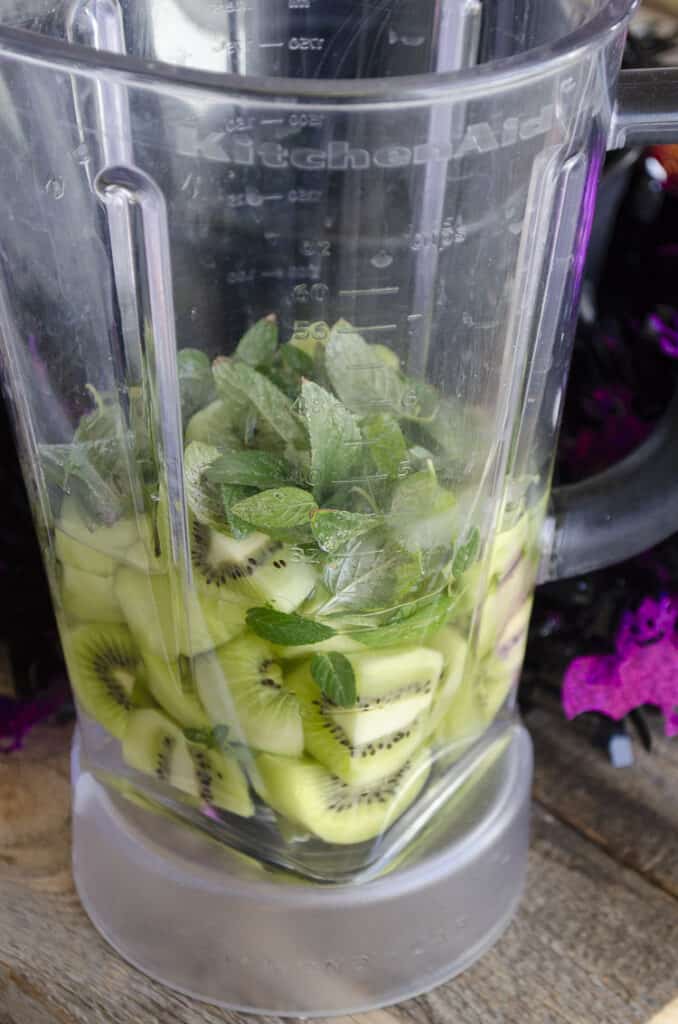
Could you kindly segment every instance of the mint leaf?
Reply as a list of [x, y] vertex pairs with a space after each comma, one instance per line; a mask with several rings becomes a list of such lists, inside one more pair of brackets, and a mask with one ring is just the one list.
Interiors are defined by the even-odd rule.
[[459, 578], [471, 565], [477, 558], [480, 546], [480, 534], [478, 528], [474, 527], [469, 533], [466, 543], [458, 549], [455, 555], [452, 567], [452, 573], [455, 578]]
[[321, 692], [336, 705], [343, 707], [351, 707], [355, 705], [357, 698], [355, 675], [350, 660], [344, 655], [338, 652], [316, 653], [311, 660], [311, 673]]
[[239, 342], [235, 353], [236, 357], [252, 367], [257, 368], [270, 364], [276, 352], [278, 341], [278, 326], [275, 314], [271, 314], [256, 322], [253, 326], [248, 329]]
[[353, 540], [369, 531], [382, 522], [382, 516], [357, 513], [343, 510], [325, 509], [318, 509], [311, 519], [311, 526], [314, 538], [321, 549], [331, 554], [339, 553]]
[[393, 367], [386, 364], [351, 326], [347, 321], [340, 320], [333, 327], [324, 353], [326, 370], [333, 389], [346, 407], [356, 414], [365, 416], [378, 412], [387, 412], [402, 415], [404, 387], [399, 372]]
[[279, 486], [288, 482], [292, 475], [292, 471], [285, 461], [272, 453], [256, 450], [226, 452], [218, 456], [205, 471], [205, 477], [212, 483], [221, 485], [225, 484], [251, 487], [262, 489]]
[[409, 470], [408, 448], [402, 432], [395, 417], [384, 412], [366, 417], [362, 422], [361, 427], [363, 435], [368, 443], [368, 449], [378, 471], [393, 480], [406, 476]]
[[183, 731], [186, 738], [189, 742], [209, 747], [212, 745], [213, 730], [207, 728], [205, 729], [187, 727], [183, 729]]
[[190, 348], [185, 348], [177, 351], [177, 365], [181, 404], [182, 420], [185, 426], [194, 413], [211, 402], [214, 397], [214, 380], [212, 375], [210, 361], [204, 353], [196, 349]]
[[410, 551], [427, 550], [438, 547], [452, 547], [458, 523], [457, 498], [452, 492], [440, 486], [432, 469], [426, 469], [410, 475], [395, 487], [388, 519], [389, 524], [402, 544]]
[[302, 426], [294, 413], [290, 399], [265, 376], [243, 362], [238, 362], [222, 357], [214, 361], [213, 372], [217, 387], [224, 399], [228, 401], [231, 396], [240, 403], [246, 402], [254, 411], [256, 418], [261, 418], [272, 432], [284, 442], [295, 447], [304, 447], [306, 443], [305, 433]]
[[334, 612], [339, 609], [351, 609], [363, 611], [382, 609], [401, 600], [412, 591], [421, 580], [418, 559], [387, 539], [383, 532], [377, 529], [348, 543], [340, 556], [336, 556], [327, 561], [323, 570], [323, 581], [332, 596], [324, 605], [326, 610]]
[[231, 509], [232, 514], [252, 525], [263, 532], [270, 534], [279, 530], [289, 530], [301, 526], [308, 526], [311, 515], [317, 507], [313, 497], [308, 491], [289, 486], [262, 491], [235, 504]]
[[211, 731], [211, 741], [210, 745], [219, 750], [225, 753], [230, 752], [229, 729], [228, 725], [220, 724], [213, 727]]
[[311, 443], [311, 477], [314, 493], [319, 501], [337, 486], [351, 479], [363, 463], [363, 441], [357, 422], [353, 416], [336, 398], [323, 388], [313, 382], [304, 380], [302, 386], [302, 410], [307, 426]]
[[256, 634], [272, 643], [282, 646], [293, 646], [316, 643], [334, 636], [336, 632], [332, 628], [314, 620], [305, 618], [294, 613], [286, 614], [267, 607], [253, 607], [248, 610], [246, 617], [247, 624]]
[[450, 596], [446, 593], [424, 602], [417, 602], [416, 611], [385, 626], [369, 629], [356, 629], [346, 634], [369, 648], [385, 648], [422, 643], [441, 629], [449, 617], [457, 599], [457, 595]]
[[307, 352], [300, 348], [291, 344], [287, 344], [280, 349], [280, 360], [285, 369], [295, 374], [299, 377], [310, 376], [313, 372], [314, 365], [313, 360]]

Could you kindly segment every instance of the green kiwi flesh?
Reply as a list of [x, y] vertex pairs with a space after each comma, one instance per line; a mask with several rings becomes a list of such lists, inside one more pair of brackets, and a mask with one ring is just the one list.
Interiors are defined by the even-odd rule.
[[367, 841], [379, 835], [392, 825], [414, 800], [426, 782], [430, 768], [430, 753], [425, 748], [390, 776], [373, 785], [350, 786], [312, 758], [288, 758], [264, 753], [257, 757], [254, 784], [260, 797], [270, 804], [278, 813], [304, 827], [326, 842], [345, 845]]
[[[388, 710], [384, 708], [384, 727], [389, 730], [363, 743], [355, 743], [349, 738], [336, 714], [340, 710], [321, 694], [311, 675], [309, 666], [304, 664], [287, 677], [286, 684], [299, 700], [302, 716], [305, 748], [325, 767], [349, 785], [370, 784], [395, 772], [408, 760], [424, 738], [426, 731], [426, 716], [422, 715], [394, 729], [388, 727]], [[362, 713], [370, 712], [368, 707]], [[359, 709], [353, 713], [361, 714]]]
[[350, 653], [346, 655], [353, 669], [358, 700], [354, 708], [330, 708], [328, 714], [353, 745], [365, 744], [406, 728], [429, 708], [442, 671], [443, 657], [439, 651], [424, 647], [414, 647], [362, 653]]
[[279, 611], [294, 612], [310, 594], [317, 582], [317, 575], [313, 567], [299, 557], [291, 548], [260, 533], [254, 532], [239, 540], [216, 531], [195, 520], [192, 529], [192, 552], [198, 587], [204, 592], [222, 598], [234, 592], [248, 597], [250, 602], [267, 603]]
[[439, 686], [436, 692], [429, 721], [429, 728], [434, 731], [439, 723], [443, 719], [463, 681], [465, 672], [468, 672], [467, 658], [468, 654], [468, 645], [464, 637], [455, 629], [448, 626], [441, 630], [430, 642], [432, 647], [441, 653], [445, 662]]
[[138, 771], [151, 775], [158, 781], [175, 787], [201, 803], [210, 804], [243, 817], [250, 817], [254, 811], [246, 779], [235, 758], [188, 741], [179, 727], [160, 712], [152, 709], [145, 709], [130, 713], [122, 744], [123, 756], [127, 763]]
[[210, 721], [199, 700], [193, 679], [191, 662], [182, 655], [175, 661], [170, 662], [148, 651], [142, 651], [144, 663], [146, 668], [148, 688], [156, 701], [181, 726], [199, 729], [210, 727]]
[[199, 697], [213, 724], [229, 726], [236, 738], [257, 749], [288, 756], [299, 756], [303, 748], [303, 734], [300, 708], [296, 697], [284, 686], [280, 667], [275, 663], [271, 646], [265, 641], [248, 632], [214, 652], [195, 659], [194, 672]]
[[109, 526], [90, 529], [80, 510], [78, 502], [68, 495], [62, 502], [61, 513], [55, 529], [55, 548], [57, 556], [62, 563], [92, 574], [103, 576], [113, 575], [117, 564], [123, 557], [126, 550], [140, 538], [136, 522], [131, 519], [123, 519]]
[[64, 648], [70, 677], [76, 697], [85, 711], [95, 719], [116, 738], [121, 739], [125, 731], [129, 714], [136, 707], [148, 702], [146, 695], [144, 665], [131, 633], [126, 626], [118, 624], [95, 624], [76, 627], [65, 635]]
[[60, 579], [61, 598], [63, 607], [69, 620], [79, 622], [120, 623], [126, 621], [114, 591], [113, 577], [98, 575], [81, 570], [64, 563], [61, 568]]
[[178, 575], [150, 575], [122, 566], [115, 576], [115, 593], [130, 628], [141, 644], [153, 653], [172, 661], [182, 654], [189, 658], [227, 642], [244, 629], [247, 604], [233, 593], [230, 600], [218, 600], [198, 594], [190, 587], [183, 588]]

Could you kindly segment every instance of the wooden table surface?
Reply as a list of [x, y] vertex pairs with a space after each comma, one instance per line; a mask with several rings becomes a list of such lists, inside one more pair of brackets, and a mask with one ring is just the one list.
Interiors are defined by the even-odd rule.
[[[386, 1010], [351, 1019], [362, 1024], [611, 1024], [678, 1024], [678, 740], [665, 741], [656, 725], [656, 746], [651, 756], [638, 749], [635, 767], [615, 770], [590, 743], [591, 723], [565, 724], [556, 704], [545, 699], [527, 718], [536, 747], [533, 835], [527, 893], [515, 921], [495, 948], [465, 974], [430, 994]], [[224, 1012], [169, 992], [128, 966], [106, 946], [86, 919], [73, 889], [69, 860], [68, 729], [47, 727], [32, 734], [23, 753], [0, 759], [0, 1024], [211, 1024], [252, 1020], [240, 1014]]]

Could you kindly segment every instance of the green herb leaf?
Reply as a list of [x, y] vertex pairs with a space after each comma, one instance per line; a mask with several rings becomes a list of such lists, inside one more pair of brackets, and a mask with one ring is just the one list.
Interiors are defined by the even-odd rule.
[[450, 596], [446, 593], [416, 603], [416, 611], [385, 626], [370, 629], [366, 628], [352, 630], [347, 635], [370, 648], [386, 648], [409, 644], [421, 644], [441, 629], [447, 620], [456, 602], [458, 595], [454, 594]]
[[306, 437], [302, 426], [294, 413], [290, 399], [265, 376], [246, 364], [222, 357], [216, 360], [212, 367], [217, 387], [226, 401], [232, 396], [241, 403], [245, 402], [254, 409], [257, 417], [261, 418], [282, 441], [295, 447], [305, 447]]
[[205, 729], [186, 727], [183, 731], [186, 738], [189, 742], [209, 747], [212, 746], [213, 730], [209, 729]]
[[426, 469], [410, 475], [399, 483], [394, 491], [388, 522], [401, 543], [410, 551], [426, 550], [438, 547], [452, 548], [457, 528], [458, 517], [456, 496], [450, 491], [440, 486], [432, 469]]
[[378, 413], [364, 419], [361, 425], [362, 433], [368, 443], [369, 451], [378, 471], [393, 480], [406, 476], [409, 470], [408, 451], [406, 441], [395, 417], [385, 413]]
[[311, 441], [311, 477], [314, 493], [319, 501], [337, 486], [347, 482], [360, 468], [364, 460], [364, 444], [357, 422], [353, 416], [336, 398], [323, 388], [313, 382], [304, 380], [302, 387], [302, 409]]
[[201, 351], [191, 348], [185, 348], [177, 351], [177, 365], [181, 404], [182, 420], [185, 426], [194, 413], [211, 402], [214, 397], [214, 382], [208, 357]]
[[357, 698], [357, 692], [354, 672], [350, 660], [344, 655], [338, 652], [316, 653], [311, 660], [311, 672], [314, 679], [322, 693], [335, 704], [342, 707], [351, 707], [355, 705]]
[[340, 556], [333, 557], [325, 563], [323, 571], [323, 582], [333, 596], [323, 605], [327, 612], [335, 612], [340, 609], [366, 610], [379, 610], [401, 601], [415, 589], [422, 579], [418, 558], [390, 540], [382, 531], [377, 529], [348, 543]]
[[336, 554], [345, 549], [349, 543], [383, 522], [383, 516], [357, 513], [343, 510], [325, 509], [320, 509], [312, 516], [311, 525], [313, 535], [319, 547], [330, 554]]
[[317, 507], [313, 497], [308, 491], [290, 486], [265, 490], [235, 504], [231, 510], [233, 514], [265, 533], [272, 534], [279, 530], [291, 530], [297, 527], [309, 525], [310, 517]]
[[480, 546], [480, 534], [478, 528], [474, 527], [469, 533], [468, 538], [463, 546], [458, 549], [455, 555], [452, 568], [452, 573], [455, 578], [460, 578], [477, 558]]
[[351, 326], [347, 321], [340, 320], [333, 327], [325, 351], [325, 367], [332, 386], [342, 402], [354, 413], [366, 416], [379, 411], [402, 416], [403, 409], [402, 405], [404, 388], [399, 372], [393, 367], [386, 364]]
[[248, 610], [246, 617], [247, 625], [258, 635], [272, 643], [284, 646], [293, 646], [316, 643], [329, 638], [335, 635], [335, 631], [330, 627], [311, 619], [305, 618], [294, 613], [286, 614], [267, 607], [253, 607]]
[[230, 751], [229, 733], [229, 729], [228, 725], [222, 724], [214, 726], [211, 732], [211, 745], [216, 749], [226, 753]]
[[278, 341], [278, 324], [275, 314], [271, 314], [256, 322], [253, 326], [249, 328], [239, 341], [235, 354], [237, 358], [255, 368], [265, 366], [271, 363], [276, 352]]
[[293, 475], [292, 470], [284, 460], [272, 453], [256, 450], [226, 452], [218, 456], [205, 471], [205, 477], [212, 483], [221, 485], [225, 484], [251, 487], [262, 489], [284, 485]]
[[294, 373], [299, 377], [310, 376], [313, 372], [314, 363], [310, 355], [302, 349], [294, 345], [288, 344], [280, 348], [280, 354], [281, 362], [286, 369]]

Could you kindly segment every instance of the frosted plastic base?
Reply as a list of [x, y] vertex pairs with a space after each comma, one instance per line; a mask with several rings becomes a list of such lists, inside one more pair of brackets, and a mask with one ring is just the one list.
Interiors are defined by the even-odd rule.
[[522, 893], [527, 860], [532, 753], [530, 740], [522, 726], [516, 728], [508, 749], [452, 820], [435, 825], [393, 872], [361, 885], [321, 886], [276, 873], [230, 851], [200, 833], [112, 796], [88, 773], [80, 770], [76, 739], [73, 763], [74, 806], [73, 849], [75, 883], [84, 907], [98, 930], [127, 961], [172, 988], [223, 1007], [262, 1014], [317, 1016], [354, 1013], [394, 1003], [429, 990], [467, 968], [496, 941], [509, 922]]

